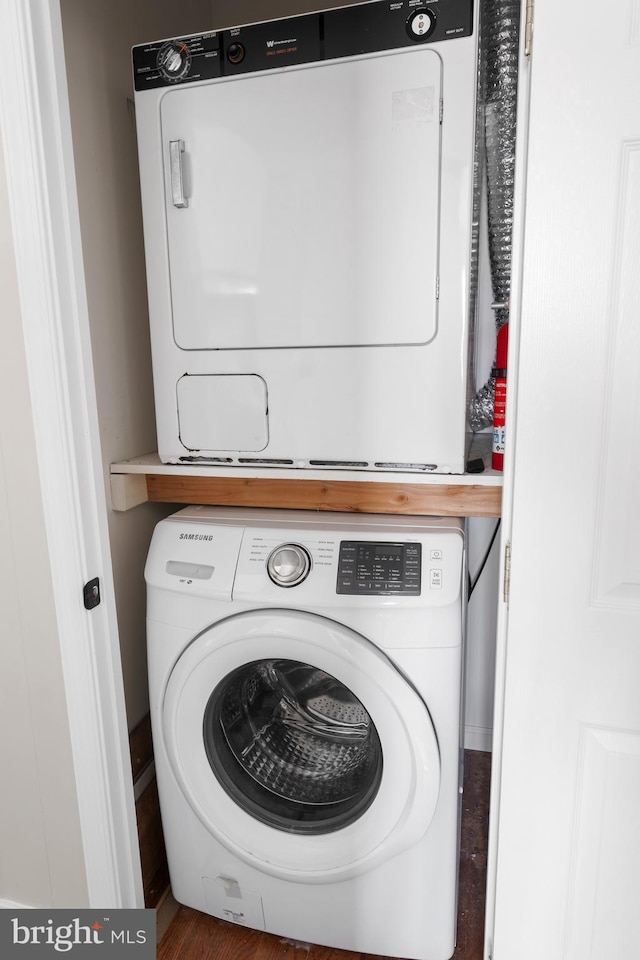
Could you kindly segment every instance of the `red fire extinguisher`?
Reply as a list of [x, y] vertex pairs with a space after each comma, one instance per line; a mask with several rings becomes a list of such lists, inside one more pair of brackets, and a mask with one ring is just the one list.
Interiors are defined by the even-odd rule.
[[496, 359], [496, 365], [492, 372], [495, 382], [494, 421], [492, 456], [492, 469], [503, 471], [506, 431], [507, 362], [508, 348], [508, 321], [499, 330], [497, 336]]

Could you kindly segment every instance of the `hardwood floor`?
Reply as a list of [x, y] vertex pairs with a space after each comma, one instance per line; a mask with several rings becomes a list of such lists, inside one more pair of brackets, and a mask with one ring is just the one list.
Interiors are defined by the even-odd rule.
[[491, 754], [474, 751], [465, 751], [465, 766], [460, 863], [457, 944], [453, 960], [482, 960], [483, 949], [486, 882]]
[[129, 739], [134, 788], [147, 782], [147, 786], [136, 794], [136, 813], [145, 905], [152, 908], [157, 908], [163, 899], [169, 886], [169, 875], [160, 815], [159, 801], [155, 776], [144, 776], [152, 773], [153, 752], [150, 719], [148, 713], [130, 734]]
[[[181, 905], [158, 947], [157, 960], [360, 960], [364, 954], [296, 942], [215, 919]], [[481, 960], [483, 941], [490, 770], [491, 754], [467, 751], [465, 755], [465, 782], [463, 809], [458, 922], [458, 941], [453, 960]]]
[[155, 777], [137, 802], [136, 811], [145, 903], [147, 907], [157, 907], [163, 898], [169, 885], [169, 875], [160, 815], [159, 801]]

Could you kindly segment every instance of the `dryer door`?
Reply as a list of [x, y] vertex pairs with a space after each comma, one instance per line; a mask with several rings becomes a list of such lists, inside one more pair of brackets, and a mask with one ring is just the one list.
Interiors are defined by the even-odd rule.
[[359, 873], [415, 842], [427, 831], [438, 799], [440, 772], [438, 745], [430, 716], [421, 698], [381, 651], [353, 630], [321, 616], [285, 610], [243, 613], [216, 624], [195, 639], [178, 660], [170, 676], [163, 701], [163, 733], [172, 768], [183, 793], [206, 828], [239, 857], [274, 875], [319, 882]]
[[[436, 335], [440, 181], [442, 61], [436, 52], [422, 47], [358, 60], [319, 64], [170, 89], [159, 103], [165, 180], [165, 206], [175, 344], [186, 350], [306, 347], [427, 343]], [[174, 197], [175, 173], [182, 168], [188, 205]]]

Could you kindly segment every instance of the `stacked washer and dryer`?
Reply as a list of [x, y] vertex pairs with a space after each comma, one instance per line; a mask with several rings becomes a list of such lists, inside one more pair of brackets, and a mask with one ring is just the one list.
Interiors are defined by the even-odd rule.
[[[476, 13], [472, 0], [375, 2], [142, 45], [133, 54], [159, 454], [166, 463], [203, 463], [227, 476], [250, 469], [344, 470], [457, 473], [464, 471], [476, 68]], [[177, 900], [214, 916], [298, 940], [416, 960], [445, 960], [454, 952], [462, 775], [461, 708], [465, 551], [460, 521], [203, 507], [186, 509], [157, 525], [147, 561], [149, 682], [158, 785], [173, 892]]]

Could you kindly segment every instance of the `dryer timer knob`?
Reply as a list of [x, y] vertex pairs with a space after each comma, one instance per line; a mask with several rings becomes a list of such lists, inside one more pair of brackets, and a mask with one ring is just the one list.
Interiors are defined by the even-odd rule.
[[267, 572], [273, 582], [282, 587], [293, 587], [302, 582], [307, 576], [311, 568], [311, 558], [306, 549], [297, 544], [283, 544], [274, 549], [267, 560]]
[[164, 80], [173, 83], [184, 79], [189, 73], [191, 66], [191, 54], [188, 45], [180, 40], [172, 40], [164, 44], [159, 50], [157, 60], [157, 66], [160, 74]]

